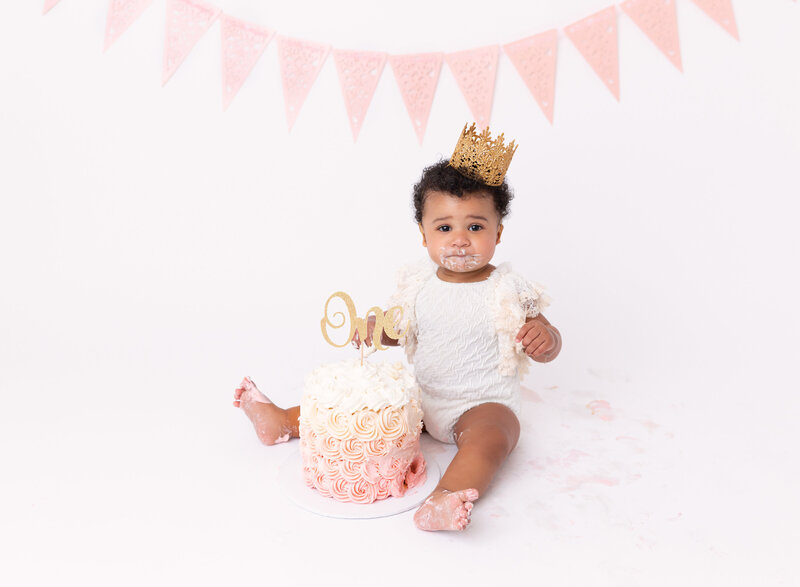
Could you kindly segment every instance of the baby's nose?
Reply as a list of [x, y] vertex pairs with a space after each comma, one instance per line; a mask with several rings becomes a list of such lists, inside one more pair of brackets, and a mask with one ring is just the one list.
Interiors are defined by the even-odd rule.
[[458, 231], [460, 232], [454, 232], [452, 242], [453, 246], [459, 247], [463, 247], [468, 246], [470, 242], [468, 236], [467, 232]]

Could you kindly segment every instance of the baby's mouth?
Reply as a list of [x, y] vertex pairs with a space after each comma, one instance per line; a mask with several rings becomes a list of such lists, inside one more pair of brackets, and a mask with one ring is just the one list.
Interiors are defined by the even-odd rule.
[[466, 271], [474, 269], [479, 265], [479, 261], [480, 255], [474, 254], [467, 254], [465, 249], [449, 250], [442, 249], [440, 257], [441, 265], [447, 269], [453, 271]]

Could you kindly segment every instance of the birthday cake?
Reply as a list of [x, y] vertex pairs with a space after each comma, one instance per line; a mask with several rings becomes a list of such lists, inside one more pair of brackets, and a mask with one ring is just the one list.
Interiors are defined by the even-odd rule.
[[305, 483], [324, 496], [340, 501], [366, 504], [392, 496], [397, 497], [425, 481], [425, 461], [420, 449], [419, 440], [422, 424], [419, 391], [414, 378], [401, 364], [352, 360], [324, 365], [311, 372], [306, 381], [299, 417], [300, 449]]

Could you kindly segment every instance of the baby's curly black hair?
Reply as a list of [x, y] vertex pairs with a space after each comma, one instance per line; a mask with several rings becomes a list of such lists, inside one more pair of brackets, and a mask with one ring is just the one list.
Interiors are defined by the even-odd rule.
[[421, 224], [423, 208], [426, 196], [429, 191], [439, 191], [448, 193], [460, 198], [468, 197], [478, 192], [484, 192], [493, 198], [495, 208], [501, 220], [509, 214], [509, 203], [513, 197], [513, 193], [505, 180], [498, 186], [487, 185], [480, 181], [469, 178], [463, 175], [455, 168], [449, 165], [449, 160], [442, 160], [425, 168], [419, 181], [414, 185], [413, 198], [416, 222]]

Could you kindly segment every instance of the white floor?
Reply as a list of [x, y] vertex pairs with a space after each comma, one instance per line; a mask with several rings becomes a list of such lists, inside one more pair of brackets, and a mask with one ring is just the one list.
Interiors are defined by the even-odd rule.
[[[296, 442], [268, 448], [259, 445], [246, 418], [227, 401], [237, 378], [217, 372], [219, 379], [204, 380], [190, 374], [178, 380], [162, 374], [149, 381], [102, 374], [79, 381], [55, 375], [49, 379], [33, 375], [3, 384], [15, 392], [0, 415], [2, 454], [2, 501], [0, 507], [0, 574], [5, 585], [280, 584], [345, 577], [354, 585], [403, 585], [420, 580], [476, 585], [502, 579], [511, 584], [580, 585], [796, 585], [800, 577], [795, 564], [800, 540], [797, 401], [782, 407], [769, 399], [784, 396], [786, 389], [674, 389], [642, 386], [601, 373], [588, 374], [596, 383], [584, 387], [527, 385], [521, 442], [487, 494], [477, 502], [471, 526], [462, 534], [424, 533], [414, 529], [411, 512], [370, 521], [324, 518], [297, 508], [283, 494], [276, 478], [280, 465], [297, 447]], [[444, 467], [452, 455], [452, 448], [428, 439], [425, 452]], [[86, 401], [76, 404], [77, 387]]]

